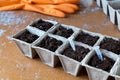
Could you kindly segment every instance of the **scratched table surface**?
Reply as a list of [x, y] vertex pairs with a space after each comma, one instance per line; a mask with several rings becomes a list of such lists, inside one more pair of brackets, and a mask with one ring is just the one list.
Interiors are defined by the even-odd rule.
[[[32, 59], [26, 58], [28, 57], [23, 56], [22, 52], [20, 51], [14, 42], [10, 40], [10, 37], [26, 27], [28, 25], [34, 21], [39, 18], [42, 18], [51, 20], [55, 20], [61, 23], [71, 25], [87, 30], [94, 32], [100, 33], [106, 35], [112, 36], [115, 37], [120, 38], [120, 31], [118, 31], [117, 26], [112, 24], [109, 20], [109, 19], [95, 3], [91, 8], [80, 8], [80, 9], [77, 13], [68, 15], [67, 18], [57, 18], [33, 12], [25, 11], [4, 11], [0, 12], [0, 80], [88, 80], [87, 72], [86, 72], [85, 68], [83, 68], [77, 77], [75, 77], [71, 75], [64, 72], [61, 66], [62, 65], [58, 65], [54, 68], [52, 68], [42, 63], [38, 56], [35, 57], [37, 58]], [[108, 79], [111, 80], [112, 80], [112, 78]]]

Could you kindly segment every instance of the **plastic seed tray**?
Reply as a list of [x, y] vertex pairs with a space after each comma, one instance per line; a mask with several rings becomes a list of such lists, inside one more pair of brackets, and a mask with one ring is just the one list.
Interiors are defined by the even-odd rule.
[[[89, 78], [89, 80], [95, 80], [93, 79], [100, 80], [107, 80], [108, 77], [111, 76], [115, 77], [116, 80], [120, 80], [120, 71], [119, 73], [120, 67], [120, 40], [116, 38], [109, 36], [103, 35], [101, 34], [88, 31], [72, 26], [58, 23], [59, 22], [48, 20], [40, 19], [36, 21], [26, 27], [25, 29], [14, 35], [12, 39], [15, 41], [18, 46], [25, 56], [32, 58], [37, 54], [38, 54], [42, 62], [47, 65], [53, 67], [55, 67], [59, 60], [61, 60], [60, 61], [65, 72], [75, 76], [77, 76], [78, 72], [80, 72], [82, 67], [85, 67], [87, 71]], [[94, 49], [95, 46], [99, 46], [100, 48], [100, 50], [103, 56], [105, 56], [103, 59], [106, 60], [106, 57], [110, 59], [110, 61], [114, 62], [109, 69], [109, 71], [97, 67], [92, 66], [89, 64], [90, 60], [94, 58], [95, 57], [93, 57], [96, 53]], [[26, 32], [24, 31], [28, 31], [32, 36], [35, 35], [38, 37], [30, 43], [29, 43], [24, 40], [20, 39], [23, 34]], [[42, 24], [46, 25], [46, 24], [44, 23], [48, 22], [52, 24], [54, 24], [46, 31], [38, 29], [32, 26], [35, 22], [36, 23], [40, 25], [40, 27], [44, 26], [40, 24]], [[70, 38], [72, 39], [76, 49], [75, 51], [71, 48], [69, 40]], [[31, 41], [31, 38], [23, 37], [21, 38], [23, 38], [27, 39], [29, 42], [29, 38]], [[64, 30], [58, 27], [62, 26], [65, 30]], [[41, 20], [44, 22], [40, 23], [39, 23], [39, 20]], [[63, 37], [67, 35], [70, 37]], [[57, 30], [56, 34], [53, 33]], [[104, 65], [108, 65], [107, 63]], [[50, 26], [51, 25], [47, 25], [48, 26]], [[66, 34], [61, 34], [64, 33]], [[102, 60], [101, 63], [102, 65]], [[91, 44], [93, 45], [90, 45]]]
[[103, 7], [103, 11], [108, 17], [109, 15], [110, 20], [113, 24], [118, 25], [118, 29], [120, 30], [120, 0], [96, 0], [96, 1], [99, 7], [100, 6], [102, 9]]

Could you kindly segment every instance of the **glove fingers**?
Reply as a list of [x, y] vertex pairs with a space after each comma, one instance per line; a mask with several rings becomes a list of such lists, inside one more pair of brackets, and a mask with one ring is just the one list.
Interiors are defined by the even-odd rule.
[[34, 3], [41, 4], [53, 4], [53, 1], [49, 0], [43, 0], [45, 1], [41, 0], [30, 0]]
[[[79, 2], [79, 0], [43, 0], [45, 1], [41, 0], [30, 0], [30, 2], [40, 4], [56, 4], [67, 3], [71, 3], [78, 4]], [[22, 0], [26, 2], [28, 0]]]
[[5, 7], [0, 7], [0, 11], [13, 10], [15, 10], [20, 9], [24, 7], [24, 4], [13, 4], [15, 5], [3, 6]]
[[26, 5], [24, 9], [25, 10], [34, 11], [45, 14], [58, 17], [65, 17], [66, 15], [62, 12], [61, 11], [50, 8], [45, 7], [47, 6], [43, 7], [45, 6], [40, 7], [39, 5], [39, 7], [35, 5], [34, 6], [32, 5]]
[[46, 9], [50, 8], [48, 9], [54, 9], [67, 13], [74, 13], [76, 11], [70, 7], [69, 7], [65, 5], [37, 5], [35, 6], [41, 7]]
[[54, 8], [54, 5], [52, 5], [46, 4], [48, 5], [44, 4], [42, 5], [36, 4], [35, 5], [35, 6], [43, 8]]
[[74, 13], [76, 11], [72, 8], [64, 5], [55, 5], [55, 9], [62, 11], [66, 13]]
[[62, 11], [50, 8], [48, 9], [47, 7], [45, 10], [44, 8], [44, 13], [50, 15], [58, 17], [65, 17], [66, 16], [65, 13], [62, 12]]
[[27, 3], [31, 4], [33, 2], [30, 0], [21, 0], [22, 3]]
[[77, 5], [73, 4], [70, 4], [66, 3], [64, 4], [59, 4], [61, 5], [70, 7], [74, 9], [75, 10], [79, 10], [79, 7]]
[[6, 6], [18, 3], [20, 1], [18, 0], [13, 0], [7, 1], [9, 0], [2, 0], [4, 1], [0, 1], [0, 7], [5, 6]]
[[53, 0], [55, 5], [56, 4], [69, 3], [78, 4], [79, 2], [79, 0]]

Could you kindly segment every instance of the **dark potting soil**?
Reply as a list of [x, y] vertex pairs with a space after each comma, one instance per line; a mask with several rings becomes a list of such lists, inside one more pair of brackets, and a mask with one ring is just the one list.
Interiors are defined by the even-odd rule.
[[76, 51], [74, 51], [69, 45], [61, 54], [71, 58], [80, 62], [83, 60], [83, 59], [87, 54], [90, 50], [87, 48], [85, 48], [81, 46], [74, 46], [76, 47]]
[[59, 26], [53, 33], [54, 34], [67, 38], [71, 36], [73, 34], [73, 30], [71, 29], [64, 28], [63, 26]]
[[36, 45], [44, 48], [45, 48], [51, 51], [55, 52], [57, 48], [61, 45], [62, 45], [63, 42], [48, 36], [46, 37], [39, 43]]
[[102, 42], [100, 44], [100, 48], [105, 49], [109, 51], [111, 51], [117, 54], [120, 54], [120, 40], [118, 41], [114, 40], [111, 38], [104, 38]]
[[28, 43], [32, 43], [34, 41], [38, 38], [38, 36], [30, 33], [30, 32], [26, 30], [26, 31], [19, 36], [15, 37], [18, 39], [24, 41]]
[[92, 36], [86, 33], [82, 32], [80, 33], [79, 33], [77, 37], [76, 36], [75, 41], [78, 41], [89, 45], [92, 46], [96, 43], [99, 38], [98, 36]]
[[96, 54], [90, 59], [90, 60], [88, 64], [94, 67], [101, 69], [105, 71], [110, 72], [110, 70], [114, 64], [115, 62], [115, 61], [105, 56], [103, 56], [103, 61], [100, 60]]
[[44, 21], [41, 19], [37, 22], [32, 24], [31, 26], [38, 28], [38, 29], [46, 31], [52, 27], [54, 25], [52, 23]]

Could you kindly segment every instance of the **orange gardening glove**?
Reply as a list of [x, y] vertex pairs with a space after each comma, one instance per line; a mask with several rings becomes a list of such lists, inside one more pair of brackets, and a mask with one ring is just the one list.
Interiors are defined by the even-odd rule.
[[43, 0], [45, 1], [41, 0], [21, 0], [28, 3], [29, 2], [30, 3], [43, 4], [59, 4], [66, 3], [79, 4], [79, 0]]
[[72, 4], [70, 4], [66, 3], [66, 4], [53, 5], [37, 5], [35, 6], [40, 7], [46, 9], [54, 9], [67, 13], [74, 13], [77, 9], [78, 11], [78, 7], [76, 5]]
[[33, 4], [31, 3], [42, 4], [52, 4], [54, 2], [51, 0], [43, 0], [45, 1], [41, 0], [21, 0], [21, 2], [28, 3]]
[[32, 11], [39, 12], [40, 13], [49, 15], [59, 17], [65, 17], [66, 16], [65, 13], [64, 13], [61, 11], [51, 8], [42, 7], [34, 5], [28, 4], [26, 4], [24, 8], [23, 9], [23, 10]]
[[[74, 4], [60, 4], [60, 5], [39, 5], [37, 4], [37, 5], [31, 5], [31, 4], [27, 4], [27, 5], [25, 5], [25, 7], [23, 8], [24, 10], [29, 10], [29, 11], [36, 11], [36, 12], [43, 13], [43, 14], [52, 15], [52, 16], [56, 16], [56, 17], [65, 17], [66, 15], [65, 13], [72, 13], [75, 12], [75, 10], [78, 10], [78, 7], [75, 5]], [[64, 13], [64, 12], [66, 12]]]
[[[7, 1], [9, 0], [5, 0], [0, 3], [4, 3], [0, 6], [0, 11], [11, 10], [16, 10], [20, 9], [24, 10], [33, 11], [45, 14], [54, 16], [59, 17], [65, 17], [66, 15], [66, 13], [74, 13], [77, 9], [78, 11], [78, 6], [76, 4], [72, 4], [73, 2], [76, 3], [74, 2], [78, 0], [44, 0], [46, 1], [41, 0], [19, 0], [21, 1], [17, 0], [11, 0]], [[36, 2], [35, 4], [33, 1], [36, 1]], [[38, 3], [37, 3], [37, 1], [38, 1], [40, 2]], [[65, 1], [65, 3], [62, 2]]]
[[53, 0], [54, 4], [57, 4], [68, 3], [78, 4], [79, 2], [79, 0]]
[[5, 6], [6, 6], [18, 3], [21, 1], [19, 0], [0, 0], [0, 7]]
[[22, 9], [24, 6], [24, 4], [14, 4], [12, 5], [11, 5], [0, 7], [0, 11], [6, 11], [15, 10]]

